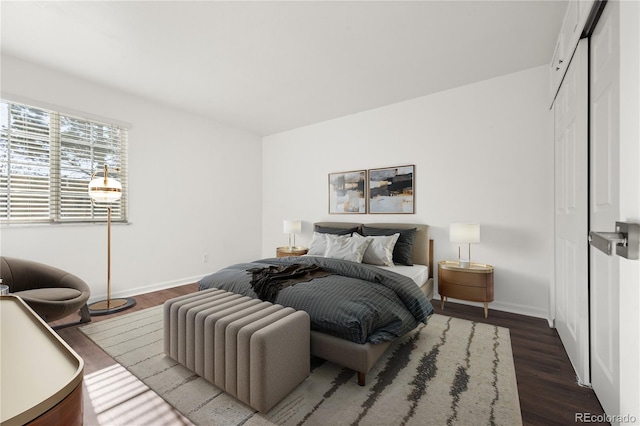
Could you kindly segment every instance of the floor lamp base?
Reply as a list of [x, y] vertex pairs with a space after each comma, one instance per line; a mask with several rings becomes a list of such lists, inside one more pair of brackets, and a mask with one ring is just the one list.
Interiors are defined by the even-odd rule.
[[110, 314], [124, 310], [133, 307], [136, 303], [135, 299], [131, 298], [120, 298], [116, 299], [110, 299], [109, 305], [106, 300], [98, 302], [93, 303], [88, 306], [89, 310], [91, 316], [105, 315]]

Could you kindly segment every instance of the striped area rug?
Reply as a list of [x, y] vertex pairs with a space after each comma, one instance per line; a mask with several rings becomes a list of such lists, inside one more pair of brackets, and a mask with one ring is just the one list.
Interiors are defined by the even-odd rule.
[[425, 425], [522, 425], [509, 329], [434, 314], [426, 326], [421, 326], [393, 344], [368, 375], [366, 387], [358, 386], [353, 372], [328, 362], [314, 362], [311, 375], [288, 396], [266, 414], [261, 414], [236, 400], [163, 354], [163, 325], [162, 306], [83, 326], [80, 330], [150, 388], [194, 423], [200, 425]]

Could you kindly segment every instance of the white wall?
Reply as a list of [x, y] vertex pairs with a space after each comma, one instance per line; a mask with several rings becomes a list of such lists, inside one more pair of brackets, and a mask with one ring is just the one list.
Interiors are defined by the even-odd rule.
[[[545, 100], [548, 89], [547, 68], [544, 66], [369, 111], [266, 137], [263, 148], [263, 256], [274, 256], [276, 247], [287, 243], [287, 236], [282, 233], [282, 219], [303, 219], [303, 233], [297, 240], [298, 245], [307, 245], [311, 238], [313, 222], [322, 220], [375, 222], [390, 221], [427, 223], [432, 226], [435, 261], [457, 258], [457, 246], [448, 242], [448, 227], [451, 222], [470, 221], [481, 223], [481, 243], [472, 247], [472, 260], [495, 266], [495, 302], [489, 307], [547, 318], [549, 286], [553, 271], [552, 231], [553, 217], [553, 148], [552, 117]], [[409, 215], [328, 215], [328, 173], [399, 165], [416, 164], [416, 214]]]
[[[206, 274], [229, 264], [260, 256], [262, 152], [262, 140], [258, 136], [174, 109], [9, 57], [2, 56], [1, 92], [132, 124], [129, 134], [129, 216], [131, 225], [112, 225], [112, 296], [126, 296], [194, 281]], [[90, 284], [93, 302], [106, 296], [106, 227], [102, 225], [39, 225], [3, 227], [0, 231], [0, 251], [2, 255], [20, 257], [51, 264], [78, 275]], [[210, 261], [202, 261], [206, 252]]]

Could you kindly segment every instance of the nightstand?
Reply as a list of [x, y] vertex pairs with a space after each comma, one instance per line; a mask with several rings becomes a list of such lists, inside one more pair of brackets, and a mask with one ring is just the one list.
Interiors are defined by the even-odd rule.
[[300, 247], [291, 247], [285, 246], [287, 247], [278, 247], [276, 251], [276, 257], [281, 258], [279, 257], [297, 256], [301, 256], [307, 253], [308, 252], [308, 248]]
[[458, 262], [452, 261], [440, 261], [438, 264], [438, 291], [441, 297], [441, 309], [444, 309], [444, 303], [448, 297], [459, 299], [484, 303], [484, 315], [486, 319], [488, 315], [488, 303], [494, 301], [493, 272], [493, 267], [490, 265], [475, 263], [471, 263], [470, 267], [464, 268], [459, 266]]

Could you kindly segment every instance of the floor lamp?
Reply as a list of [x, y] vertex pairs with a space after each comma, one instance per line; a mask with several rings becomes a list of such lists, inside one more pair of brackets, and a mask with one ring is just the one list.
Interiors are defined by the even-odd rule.
[[[99, 172], [93, 173], [89, 185], [88, 190], [91, 203], [95, 206], [105, 204], [107, 209], [107, 299], [103, 301], [93, 303], [88, 306], [91, 315], [104, 315], [124, 310], [135, 305], [135, 299], [131, 298], [127, 298], [111, 299], [111, 204], [118, 201], [122, 195], [122, 186], [120, 182], [108, 176], [109, 172], [108, 165], [104, 165], [103, 177], [95, 177]], [[120, 172], [117, 167], [115, 172]]]

